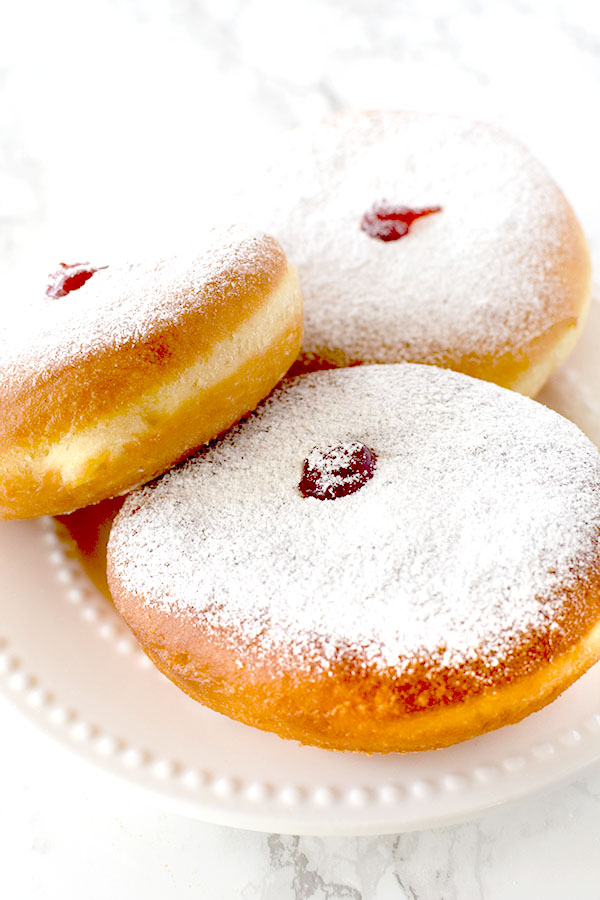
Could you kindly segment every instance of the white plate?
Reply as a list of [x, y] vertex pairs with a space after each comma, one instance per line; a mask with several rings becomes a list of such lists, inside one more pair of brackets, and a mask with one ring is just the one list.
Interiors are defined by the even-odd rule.
[[[370, 756], [305, 748], [242, 725], [206, 709], [185, 696], [151, 666], [108, 601], [92, 585], [57, 536], [52, 519], [0, 524], [0, 567], [3, 589], [0, 599], [0, 686], [31, 718], [81, 754], [134, 785], [153, 791], [156, 800], [182, 813], [208, 821], [259, 830], [316, 834], [366, 834], [425, 828], [463, 819], [492, 805], [508, 801], [565, 778], [600, 757], [600, 663], [551, 705], [518, 724], [444, 750], [403, 755]], [[568, 364], [555, 375], [540, 399], [574, 420], [600, 445], [600, 375], [596, 355], [600, 334], [600, 302], [594, 301], [585, 334]]]

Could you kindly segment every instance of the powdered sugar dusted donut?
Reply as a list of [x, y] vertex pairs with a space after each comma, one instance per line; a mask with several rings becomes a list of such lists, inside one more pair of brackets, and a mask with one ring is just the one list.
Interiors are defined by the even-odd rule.
[[447, 745], [519, 719], [553, 699], [600, 656], [600, 455], [573, 424], [531, 400], [463, 375], [426, 366], [394, 365], [311, 373], [281, 386], [244, 422], [176, 470], [127, 499], [112, 529], [108, 550], [108, 578], [116, 605], [156, 665], [190, 696], [242, 722], [322, 747], [371, 751], [407, 751]]
[[294, 131], [276, 152], [275, 161], [246, 197], [248, 214], [279, 238], [290, 259], [298, 265], [305, 306], [305, 331], [302, 358], [294, 371], [362, 363], [419, 362], [444, 366], [533, 395], [573, 345], [589, 297], [590, 265], [585, 240], [570, 206], [550, 176], [522, 145], [495, 127], [442, 116], [390, 111], [343, 114], [312, 128]]
[[295, 270], [289, 266], [278, 242], [262, 233], [233, 228], [208, 235], [191, 254], [144, 264], [60, 266], [44, 291], [0, 330], [0, 517], [22, 517], [65, 512], [123, 493], [154, 477], [230, 425], [258, 403], [282, 377], [298, 353], [302, 326], [301, 299]]

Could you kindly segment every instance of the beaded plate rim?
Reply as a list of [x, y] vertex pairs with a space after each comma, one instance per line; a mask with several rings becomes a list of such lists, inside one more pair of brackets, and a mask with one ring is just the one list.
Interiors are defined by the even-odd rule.
[[[466, 759], [462, 765], [444, 766], [440, 750], [432, 752], [441, 758], [435, 776], [383, 779], [375, 787], [360, 782], [342, 786], [324, 783], [308, 784], [301, 778], [281, 784], [241, 777], [234, 771], [187, 766], [177, 759], [163, 757], [144, 745], [125, 740], [93, 716], [93, 709], [76, 709], [62, 702], [59, 694], [52, 688], [51, 675], [36, 672], [30, 660], [13, 655], [8, 637], [0, 637], [0, 689], [42, 729], [83, 757], [136, 787], [150, 792], [160, 805], [193, 818], [255, 830], [316, 834], [363, 834], [413, 830], [464, 820], [493, 805], [515, 799], [566, 778], [600, 757], [600, 705], [569, 722], [557, 721], [553, 738], [539, 741], [518, 734], [525, 729], [528, 733], [532, 717], [509, 729], [513, 732], [512, 752], [498, 755], [486, 749], [478, 760]], [[46, 561], [54, 576], [61, 602], [85, 622], [92, 640], [103, 643], [107, 653], [127, 657], [131, 665], [161, 679], [118, 615], [91, 584], [59, 536], [60, 525], [48, 517], [31, 523], [46, 551]], [[277, 753], [285, 753], [286, 743], [271, 735]], [[220, 717], [232, 729], [247, 728]], [[600, 663], [586, 677], [594, 673], [600, 683]], [[483, 737], [493, 742], [500, 731]], [[432, 753], [411, 755], [411, 757], [432, 757]], [[379, 756], [365, 758], [377, 765]], [[474, 741], [456, 747], [472, 748]], [[547, 715], [550, 707], [534, 716]]]
[[[201, 757], [193, 766], [184, 760], [185, 754], [163, 754], [155, 749], [150, 729], [150, 740], [126, 738], [109, 724], [113, 711], [119, 712], [120, 696], [108, 706], [102, 691], [93, 691], [85, 652], [71, 660], [80, 682], [78, 704], [64, 698], [72, 683], [64, 680], [59, 654], [45, 653], [44, 637], [28, 626], [27, 615], [40, 608], [49, 628], [77, 632], [85, 650], [107, 668], [129, 673], [142, 692], [178, 691], [156, 671], [112, 606], [90, 582], [59, 533], [60, 526], [51, 518], [22, 523], [0, 523], [0, 566], [15, 568], [0, 604], [0, 692], [47, 733], [131, 787], [148, 792], [160, 806], [197, 819], [261, 831], [316, 835], [369, 834], [416, 830], [468, 819], [489, 807], [522, 797], [570, 778], [600, 758], [600, 662], [552, 704], [517, 724], [445, 750], [388, 757], [317, 751], [261, 733], [260, 751], [268, 755], [269, 778], [243, 773], [244, 737], [255, 731], [204, 709], [186, 698], [200, 718], [208, 715], [211, 728], [224, 729], [236, 745], [231, 758], [210, 766]], [[570, 361], [554, 377], [539, 398], [572, 419], [600, 445], [600, 373], [596, 373], [595, 349], [600, 331], [600, 303], [595, 300], [590, 323]], [[290, 769], [289, 758], [303, 761], [299, 769]], [[332, 759], [341, 774], [332, 776]]]

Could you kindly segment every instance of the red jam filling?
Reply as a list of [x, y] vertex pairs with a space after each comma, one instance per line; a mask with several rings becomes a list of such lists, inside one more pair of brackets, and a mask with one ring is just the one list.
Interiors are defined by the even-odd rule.
[[413, 222], [418, 219], [441, 211], [442, 207], [438, 206], [419, 208], [412, 208], [405, 206], [392, 204], [386, 201], [382, 201], [374, 204], [363, 216], [361, 220], [361, 228], [370, 236], [386, 242], [397, 240], [407, 234]]
[[63, 297], [75, 290], [81, 288], [98, 270], [107, 268], [107, 266], [95, 267], [86, 262], [70, 264], [60, 263], [57, 271], [49, 276], [49, 282], [46, 288], [46, 295], [51, 298], [55, 299]]
[[356, 440], [335, 445], [328, 446], [322, 449], [315, 447], [304, 461], [303, 475], [298, 487], [303, 496], [324, 500], [336, 499], [358, 491], [373, 477], [376, 463], [375, 452]]

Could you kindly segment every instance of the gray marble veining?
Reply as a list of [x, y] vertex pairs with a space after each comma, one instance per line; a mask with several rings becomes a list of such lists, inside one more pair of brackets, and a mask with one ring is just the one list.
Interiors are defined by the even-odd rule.
[[[490, 0], [402, 0], [308, 0], [301, 4], [263, 0], [124, 0], [102, 0], [85, 7], [63, 0], [33, 0], [0, 10], [0, 284], [18, 282], [36, 259], [85, 246], [160, 244], [194, 228], [204, 210], [223, 196], [244, 167], [279, 131], [340, 109], [367, 106], [402, 106], [455, 112], [495, 120], [521, 136], [553, 171], [577, 209], [597, 261], [600, 233], [596, 185], [600, 140], [595, 120], [600, 98], [600, 9], [585, 0]], [[484, 814], [466, 824], [419, 833], [367, 838], [322, 838], [252, 835], [155, 814], [101, 812], [101, 787], [91, 796], [99, 817], [89, 834], [97, 837], [112, 864], [97, 871], [88, 897], [185, 896], [251, 900], [548, 900], [600, 899], [600, 775], [597, 768], [566, 786]], [[78, 797], [67, 792], [68, 815], [48, 817], [46, 800], [59, 801], [18, 762], [24, 754], [14, 746], [12, 773], [0, 822], [5, 832], [21, 836], [12, 851], [23, 872], [13, 897], [58, 896], [51, 885], [76, 884], [77, 865], [62, 848], [78, 839]], [[113, 874], [125, 869], [124, 853], [140, 861], [122, 881]], [[156, 866], [168, 858], [172, 877], [164, 880]], [[47, 755], [57, 772], [61, 756]]]

